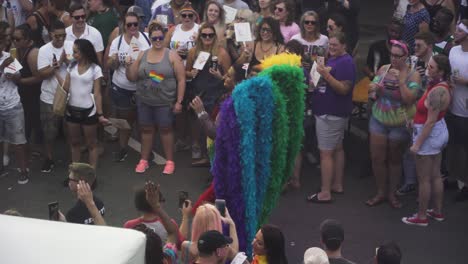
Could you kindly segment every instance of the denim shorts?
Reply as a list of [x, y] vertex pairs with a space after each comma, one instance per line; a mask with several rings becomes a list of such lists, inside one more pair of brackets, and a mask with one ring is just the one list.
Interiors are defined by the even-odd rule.
[[135, 96], [135, 91], [127, 90], [119, 87], [114, 84], [112, 84], [111, 95], [112, 101], [113, 99], [114, 106], [116, 110], [127, 111], [134, 110], [136, 109]]
[[316, 130], [318, 145], [319, 150], [334, 150], [340, 144], [341, 144], [344, 138], [344, 132], [346, 128], [348, 122], [348, 118], [340, 117], [329, 115], [325, 115], [321, 116], [315, 116], [316, 122]]
[[5, 142], [16, 145], [23, 144], [27, 142], [25, 135], [25, 126], [24, 113], [23, 108], [21, 103], [19, 103], [12, 108], [4, 110], [0, 110], [0, 142]]
[[174, 114], [171, 106], [152, 106], [144, 103], [137, 99], [137, 107], [138, 123], [141, 125], [155, 125], [163, 128], [172, 127], [174, 119]]
[[369, 129], [370, 133], [382, 135], [387, 137], [389, 140], [394, 141], [408, 141], [410, 138], [410, 134], [406, 127], [405, 126], [397, 127], [389, 127], [384, 125], [372, 116], [369, 121]]
[[[440, 153], [444, 149], [447, 144], [449, 139], [449, 135], [448, 131], [447, 126], [444, 119], [440, 119], [442, 120], [437, 121], [431, 131], [429, 135], [423, 143], [417, 153], [419, 155], [435, 155]], [[415, 143], [418, 137], [421, 133], [423, 128], [423, 124], [415, 124], [413, 127], [413, 144]]]

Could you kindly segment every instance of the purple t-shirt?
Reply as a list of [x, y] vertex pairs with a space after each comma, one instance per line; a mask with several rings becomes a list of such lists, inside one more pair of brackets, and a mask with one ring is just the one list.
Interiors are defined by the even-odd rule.
[[318, 87], [314, 91], [312, 97], [312, 109], [314, 114], [319, 116], [322, 115], [332, 115], [340, 117], [349, 117], [353, 109], [352, 96], [353, 90], [356, 78], [356, 68], [353, 60], [349, 53], [338, 57], [329, 58], [325, 66], [331, 67], [330, 74], [339, 81], [351, 81], [352, 85], [352, 89], [345, 95], [338, 94], [327, 82], [321, 88], [320, 81]]

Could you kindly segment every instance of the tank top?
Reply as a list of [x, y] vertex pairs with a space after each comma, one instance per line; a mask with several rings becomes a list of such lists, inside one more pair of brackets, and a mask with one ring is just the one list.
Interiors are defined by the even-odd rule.
[[144, 51], [138, 70], [138, 83], [136, 93], [137, 98], [141, 100], [144, 103], [151, 106], [169, 106], [173, 104], [176, 99], [177, 91], [177, 83], [174, 70], [169, 58], [169, 54], [170, 50], [166, 48], [164, 52], [164, 55], [161, 61], [157, 63], [151, 63], [147, 61], [147, 55], [150, 49]]
[[186, 49], [188, 50], [195, 46], [195, 40], [194, 35], [197, 31], [198, 33], [199, 25], [195, 23], [193, 28], [187, 31], [183, 31], [182, 29], [182, 25], [180, 24], [176, 26], [176, 27], [171, 38], [170, 45], [170, 49], [176, 49], [174, 50], [182, 49]]
[[[256, 44], [259, 42], [255, 42], [254, 45], [253, 53], [252, 58], [249, 64], [249, 68], [251, 68], [259, 64], [261, 64], [261, 61], [257, 59], [255, 54], [256, 48]], [[276, 50], [274, 54], [278, 54], [279, 48], [279, 47], [278, 43], [275, 43], [276, 47]]]
[[[425, 102], [428, 95], [431, 90], [436, 87], [443, 87], [448, 91], [449, 91], [449, 87], [447, 83], [443, 82], [439, 82], [429, 87], [417, 103], [416, 108], [416, 113], [414, 117], [414, 124], [424, 124], [427, 120], [428, 114], [428, 110], [426, 106], [425, 107]], [[446, 111], [442, 111], [438, 113], [437, 121], [438, 121], [442, 119], [445, 115]]]
[[[412, 120], [416, 111], [415, 104], [407, 105], [402, 101], [402, 97], [399, 86], [399, 79], [390, 79], [390, 74], [386, 74], [382, 82], [383, 86], [380, 88], [378, 97], [372, 108], [372, 116], [385, 126], [392, 127], [398, 127], [405, 126], [407, 120]], [[408, 74], [408, 78], [406, 81], [407, 86], [413, 95], [417, 97], [420, 95], [421, 90], [419, 84], [408, 80], [414, 72], [414, 69]], [[374, 80], [375, 83], [380, 83], [382, 76], [377, 76]]]
[[[22, 84], [18, 84], [18, 92], [22, 98], [29, 95], [36, 95], [38, 99], [39, 98], [41, 91], [41, 82], [39, 82], [35, 84], [26, 85]], [[29, 54], [34, 47], [31, 47], [27, 49], [25, 53], [19, 61], [23, 68], [20, 70], [21, 78], [25, 78], [32, 77], [33, 75], [29, 65], [27, 61]]]

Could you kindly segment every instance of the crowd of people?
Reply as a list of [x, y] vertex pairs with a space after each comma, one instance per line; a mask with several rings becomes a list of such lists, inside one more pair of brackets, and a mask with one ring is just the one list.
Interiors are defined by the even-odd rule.
[[[294, 170], [283, 189], [288, 190], [300, 188], [300, 175], [303, 157], [316, 164], [314, 153], [318, 153], [321, 176], [321, 188], [305, 198], [312, 203], [333, 203], [333, 194], [344, 194], [345, 150], [342, 143], [354, 108], [353, 91], [362, 74], [368, 96], [367, 108], [371, 169], [376, 182], [376, 193], [364, 203], [371, 207], [387, 202], [395, 209], [403, 207], [397, 197], [418, 191], [418, 213], [401, 219], [404, 224], [428, 226], [430, 218], [440, 222], [445, 219], [442, 208], [445, 188], [457, 188], [456, 201], [468, 201], [468, 17], [468, 5], [466, 0], [395, 0], [394, 12], [389, 12], [386, 39], [375, 41], [370, 45], [364, 70], [359, 74], [355, 59], [359, 46], [360, 0], [324, 0], [316, 1], [266, 0], [252, 1], [230, 0], [191, 1], [181, 0], [154, 1], [150, 0], [121, 1], [113, 0], [0, 0], [0, 138], [1, 176], [7, 175], [10, 150], [14, 149], [19, 184], [26, 184], [35, 172], [29, 170], [30, 157], [38, 153], [43, 158], [41, 172], [48, 173], [54, 170], [57, 137], [63, 133], [69, 146], [71, 161], [68, 185], [79, 199], [76, 206], [59, 219], [84, 224], [103, 224], [104, 203], [91, 194], [104, 138], [103, 127], [115, 124], [108, 119], [124, 121], [128, 126], [120, 127], [117, 137], [119, 148], [113, 154], [114, 162], [124, 162], [128, 155], [129, 141], [133, 129], [138, 129], [141, 143], [141, 156], [133, 171], [143, 174], [151, 164], [154, 137], [158, 131], [166, 162], [163, 173], [169, 176], [175, 172], [174, 152], [191, 150], [192, 166], [210, 166], [210, 148], [206, 140], [217, 137], [218, 112], [237, 84], [258, 74], [264, 59], [277, 54], [290, 53], [300, 56], [306, 92], [303, 150], [295, 158]], [[148, 182], [135, 196], [136, 207], [144, 215], [124, 225], [145, 232], [149, 241], [160, 248], [147, 248], [147, 263], [163, 256], [193, 263], [220, 263], [240, 257], [236, 225], [227, 212], [220, 212], [210, 204], [188, 202], [182, 206], [183, 218], [179, 228], [161, 207], [158, 186]], [[339, 222], [330, 220], [321, 225], [321, 238], [325, 252], [316, 248], [305, 251], [304, 262], [311, 263], [351, 263], [341, 258], [340, 247], [345, 235]], [[252, 243], [255, 263], [288, 263], [284, 251], [284, 238], [277, 226], [263, 225]], [[376, 263], [399, 263], [401, 253], [397, 246], [391, 243], [380, 246], [376, 253]], [[236, 41], [238, 23], [249, 23], [253, 41]], [[59, 115], [55, 109], [57, 93], [63, 90], [67, 95], [65, 115]], [[81, 164], [83, 151], [89, 152], [87, 164]], [[194, 215], [191, 229], [188, 219]]]

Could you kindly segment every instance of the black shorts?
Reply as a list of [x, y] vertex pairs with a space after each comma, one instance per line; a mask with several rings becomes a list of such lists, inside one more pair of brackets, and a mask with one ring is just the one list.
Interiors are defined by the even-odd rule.
[[83, 120], [79, 119], [76, 119], [71, 116], [67, 115], [65, 116], [65, 120], [68, 122], [83, 125], [94, 125], [98, 124], [98, 120], [99, 121], [97, 114], [90, 116]]
[[447, 112], [445, 118], [449, 132], [449, 144], [452, 145], [462, 145], [466, 148], [468, 148], [468, 119], [467, 117], [463, 117], [457, 116], [451, 113]]

